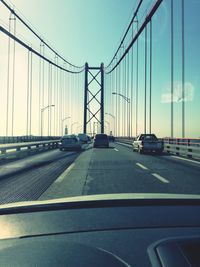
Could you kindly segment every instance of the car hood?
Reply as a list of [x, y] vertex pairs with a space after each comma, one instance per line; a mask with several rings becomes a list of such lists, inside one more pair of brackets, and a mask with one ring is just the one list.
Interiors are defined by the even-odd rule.
[[188, 194], [172, 194], [152, 193], [121, 193], [117, 194], [108, 194], [92, 195], [82, 196], [70, 197], [54, 199], [46, 200], [29, 201], [12, 203], [0, 205], [0, 210], [7, 209], [9, 209], [21, 207], [30, 207], [32, 208], [42, 206], [46, 206], [68, 204], [68, 205], [73, 204], [78, 204], [85, 205], [83, 204], [93, 203], [93, 204], [98, 206], [98, 203], [103, 202], [113, 202], [111, 203], [122, 201], [129, 201], [134, 200], [138, 201], [147, 200], [145, 201], [152, 200], [196, 200], [200, 200], [200, 195]]

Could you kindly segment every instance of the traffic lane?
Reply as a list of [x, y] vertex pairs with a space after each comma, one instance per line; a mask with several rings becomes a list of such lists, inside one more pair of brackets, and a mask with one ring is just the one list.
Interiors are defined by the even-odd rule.
[[157, 179], [159, 179], [164, 182], [170, 184], [167, 188], [169, 193], [175, 193], [196, 194], [200, 194], [200, 184], [199, 180], [200, 174], [200, 165], [198, 161], [191, 161], [184, 158], [174, 156], [170, 154], [163, 153], [163, 155], [147, 154], [140, 154], [136, 152], [132, 152], [131, 147], [124, 146], [122, 145], [116, 144], [116, 147], [120, 150], [125, 152], [123, 153], [129, 153], [130, 157], [137, 161], [140, 164], [149, 172]]
[[121, 148], [121, 146], [112, 143], [110, 149], [102, 148], [93, 148], [92, 155], [85, 183], [83, 190], [83, 195], [94, 194], [99, 194], [122, 193], [156, 193], [163, 192], [165, 193], [169, 191], [168, 188], [169, 184], [164, 183], [154, 177], [151, 173], [144, 169], [143, 169], [136, 165], [138, 161], [136, 154], [126, 149]]
[[[54, 150], [52, 150], [39, 153], [41, 154], [32, 155], [22, 159], [7, 163], [1, 165], [0, 168], [0, 179], [4, 177], [5, 177], [19, 173], [25, 171], [29, 169], [38, 167], [43, 166], [57, 160], [67, 157], [69, 157], [75, 153], [75, 154], [79, 153], [79, 152], [71, 150], [72, 151], [61, 151], [58, 149]], [[88, 145], [84, 145], [82, 150], [87, 149]]]
[[[47, 155], [43, 155], [40, 159], [42, 161], [46, 160], [46, 164], [36, 165], [32, 168], [27, 169], [15, 174], [6, 176], [0, 180], [0, 204], [11, 203], [9, 202], [26, 201], [37, 200], [49, 187], [74, 161], [78, 156], [84, 152], [84, 150], [81, 152], [62, 152], [58, 151], [52, 154]], [[35, 160], [40, 160], [36, 158]]]

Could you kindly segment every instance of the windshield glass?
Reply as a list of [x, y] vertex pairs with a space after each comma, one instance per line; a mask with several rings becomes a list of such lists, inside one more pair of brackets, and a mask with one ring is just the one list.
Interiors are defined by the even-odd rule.
[[200, 125], [199, 121], [200, 107], [200, 62], [199, 58], [200, 36], [199, 18], [200, 0], [149, 0], [145, 1], [129, 0], [75, 0], [56, 1], [42, 0], [6, 0], [0, 2], [0, 204], [39, 200], [47, 200], [73, 196], [134, 193], [177, 194], [200, 195]]

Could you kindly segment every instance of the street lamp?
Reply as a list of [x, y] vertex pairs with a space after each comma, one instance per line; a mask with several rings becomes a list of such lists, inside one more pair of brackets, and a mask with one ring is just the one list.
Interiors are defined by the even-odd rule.
[[51, 104], [53, 105], [49, 105], [41, 109], [41, 136], [43, 136], [43, 112], [47, 109], [53, 107], [55, 107], [55, 105]]
[[122, 97], [127, 103], [130, 103], [130, 98], [129, 98], [122, 94], [114, 92], [112, 92], [113, 95], [117, 95]]
[[130, 111], [131, 113], [130, 106], [130, 102], [131, 102], [130, 98], [129, 98], [122, 94], [114, 92], [112, 92], [113, 95], [117, 95], [123, 98], [127, 103], [128, 105], [129, 103], [128, 107], [129, 111], [128, 110], [127, 115], [128, 119], [127, 117], [128, 124], [128, 128], [127, 126], [128, 130], [128, 136], [130, 139]]
[[77, 126], [76, 131], [78, 134], [78, 129], [79, 129], [84, 125], [79, 125], [80, 126]]
[[103, 121], [108, 124], [109, 128], [108, 129], [108, 135], [110, 135], [110, 123], [107, 121]]
[[[63, 125], [64, 121], [71, 118], [70, 116], [63, 118], [62, 121], [62, 131], [63, 129]], [[64, 132], [65, 134], [65, 131]]]
[[78, 122], [75, 122], [71, 124], [71, 134], [73, 134], [73, 125], [78, 124]]
[[98, 122], [94, 121], [93, 124], [93, 134], [94, 136], [96, 132], [95, 131], [95, 126], [97, 123], [97, 134], [98, 132]]
[[110, 113], [104, 113], [107, 115], [111, 116], [113, 119], [113, 125], [114, 133], [114, 137], [116, 135], [115, 122], [115, 116]]

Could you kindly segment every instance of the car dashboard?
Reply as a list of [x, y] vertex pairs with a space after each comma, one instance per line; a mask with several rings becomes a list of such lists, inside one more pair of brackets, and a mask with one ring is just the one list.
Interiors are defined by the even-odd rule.
[[200, 266], [200, 199], [158, 198], [159, 199], [152, 198], [136, 199], [128, 197], [123, 198], [111, 199], [95, 200], [90, 197], [85, 197], [84, 200], [60, 200], [55, 203], [47, 202], [39, 202], [25, 206], [17, 205], [13, 207], [6, 206], [2, 206], [0, 210], [0, 266], [110, 266], [122, 266], [145, 267], [149, 266], [158, 267], [175, 267]]

